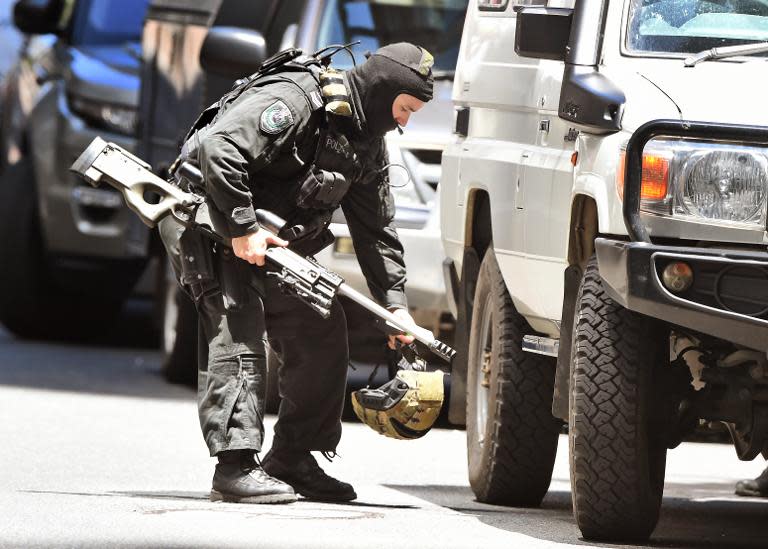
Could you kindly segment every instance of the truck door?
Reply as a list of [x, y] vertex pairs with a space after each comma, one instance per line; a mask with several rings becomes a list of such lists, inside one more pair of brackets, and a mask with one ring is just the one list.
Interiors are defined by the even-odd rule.
[[523, 202], [525, 220], [524, 247], [526, 258], [526, 271], [530, 285], [535, 289], [537, 309], [543, 316], [540, 330], [555, 335], [557, 330], [552, 330], [553, 324], [547, 320], [560, 321], [563, 292], [563, 272], [567, 264], [567, 251], [573, 169], [571, 158], [574, 151], [576, 131], [557, 115], [563, 66], [561, 61], [540, 60], [535, 92], [537, 108], [531, 112], [529, 123], [536, 134], [535, 142], [526, 158], [523, 175]]

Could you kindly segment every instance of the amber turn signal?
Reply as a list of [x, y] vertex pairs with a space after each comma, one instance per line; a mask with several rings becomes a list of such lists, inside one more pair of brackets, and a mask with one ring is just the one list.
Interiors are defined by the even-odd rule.
[[[642, 165], [642, 177], [641, 200], [647, 200], [658, 201], [666, 198], [668, 189], [669, 165], [669, 159], [663, 156], [644, 153]], [[626, 165], [626, 151], [621, 151], [616, 174], [616, 183], [619, 196], [623, 200], [625, 173]]]

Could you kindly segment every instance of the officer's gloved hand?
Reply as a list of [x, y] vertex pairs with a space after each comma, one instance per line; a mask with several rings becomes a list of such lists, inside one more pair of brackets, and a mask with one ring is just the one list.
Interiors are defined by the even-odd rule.
[[350, 184], [344, 176], [337, 172], [331, 172], [319, 169], [309, 171], [300, 189], [297, 203], [299, 207], [310, 209], [334, 209], [339, 204], [349, 188]]

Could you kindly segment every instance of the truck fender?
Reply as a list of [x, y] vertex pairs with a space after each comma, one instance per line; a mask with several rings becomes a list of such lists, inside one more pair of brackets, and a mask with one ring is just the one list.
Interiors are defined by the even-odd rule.
[[[571, 201], [572, 207], [571, 211], [574, 211], [573, 205], [585, 196], [590, 197], [595, 203], [597, 207], [598, 219], [598, 232], [605, 233], [616, 234], [611, 229], [611, 210], [609, 206], [609, 199], [608, 192], [614, 192], [614, 185], [607, 185], [604, 179], [592, 173], [582, 173], [575, 176], [572, 192]], [[623, 228], [623, 218], [620, 205], [617, 206], [617, 218]], [[625, 229], [621, 231], [625, 233]]]
[[[600, 230], [600, 215], [606, 208], [601, 208], [594, 196], [587, 193], [580, 193], [575, 195], [571, 205], [571, 214], [569, 234], [568, 257], [569, 264], [564, 273], [564, 296], [561, 317], [560, 342], [557, 360], [552, 408], [552, 413], [556, 417], [568, 422], [569, 392], [570, 394], [571, 341], [577, 294], [586, 264], [594, 253], [594, 241]], [[605, 186], [593, 185], [593, 190], [600, 187], [604, 190]]]

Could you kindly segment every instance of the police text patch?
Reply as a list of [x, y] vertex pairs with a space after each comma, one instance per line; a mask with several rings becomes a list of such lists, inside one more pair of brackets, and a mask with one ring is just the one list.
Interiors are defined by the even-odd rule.
[[260, 129], [265, 133], [275, 135], [280, 133], [292, 125], [294, 121], [293, 116], [288, 106], [281, 100], [277, 100], [263, 111], [260, 118]]

